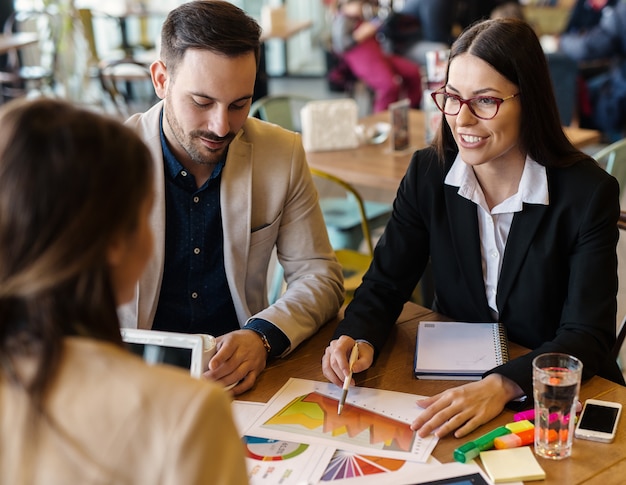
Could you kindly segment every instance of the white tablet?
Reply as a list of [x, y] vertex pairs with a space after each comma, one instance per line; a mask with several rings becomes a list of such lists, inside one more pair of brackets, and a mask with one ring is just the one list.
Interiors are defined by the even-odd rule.
[[192, 377], [199, 378], [208, 367], [209, 360], [216, 352], [215, 338], [205, 334], [189, 334], [151, 330], [126, 328], [120, 328], [122, 339], [130, 351], [140, 356], [149, 364], [169, 364], [188, 369]]

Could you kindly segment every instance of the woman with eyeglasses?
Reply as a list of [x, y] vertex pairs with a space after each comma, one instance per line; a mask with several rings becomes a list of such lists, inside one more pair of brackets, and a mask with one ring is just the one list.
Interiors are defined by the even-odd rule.
[[510, 340], [529, 348], [531, 352], [486, 372], [483, 378], [417, 402], [425, 410], [411, 425], [422, 437], [431, 433], [461, 437], [498, 415], [506, 405], [532, 402], [532, 358], [544, 352], [563, 352], [577, 356], [584, 362], [584, 379], [597, 374], [620, 383], [624, 382], [616, 363], [608, 357], [615, 340], [617, 276], [617, 223], [619, 212], [618, 183], [588, 156], [574, 148], [562, 131], [545, 57], [532, 27], [519, 19], [484, 20], [466, 30], [451, 47], [446, 83], [432, 96], [443, 114], [441, 126], [432, 146], [416, 152], [396, 195], [393, 214], [375, 251], [372, 263], [322, 359], [324, 376], [339, 386], [349, 371], [347, 357], [356, 340], [363, 341], [353, 372], [369, 369], [430, 260], [435, 292], [434, 310], [456, 321], [504, 323]]

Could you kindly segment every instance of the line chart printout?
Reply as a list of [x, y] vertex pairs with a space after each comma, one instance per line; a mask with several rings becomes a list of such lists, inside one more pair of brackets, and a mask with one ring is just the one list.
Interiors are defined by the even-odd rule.
[[417, 395], [360, 387], [351, 387], [341, 415], [336, 414], [341, 391], [335, 384], [292, 378], [271, 399], [245, 434], [283, 440], [324, 445], [364, 454], [423, 463], [427, 461], [438, 440], [434, 435], [422, 439], [410, 428], [410, 424], [422, 410], [416, 404]]

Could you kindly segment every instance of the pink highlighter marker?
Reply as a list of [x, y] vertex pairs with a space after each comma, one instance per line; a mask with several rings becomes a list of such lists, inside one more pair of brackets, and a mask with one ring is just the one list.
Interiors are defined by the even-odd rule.
[[[527, 420], [534, 421], [535, 417], [535, 412], [533, 408], [528, 410], [524, 411], [514, 414], [513, 419], [515, 421]], [[575, 413], [579, 413], [582, 409], [582, 403], [577, 400]], [[556, 419], [554, 414], [550, 416], [550, 421]]]

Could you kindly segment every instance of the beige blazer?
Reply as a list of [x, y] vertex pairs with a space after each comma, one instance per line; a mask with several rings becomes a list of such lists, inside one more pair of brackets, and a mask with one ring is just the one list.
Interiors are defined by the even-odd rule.
[[[283, 331], [291, 343], [285, 354], [318, 330], [320, 326], [336, 315], [343, 301], [343, 284], [341, 268], [330, 245], [317, 194], [305, 157], [300, 135], [250, 117], [230, 145], [221, 181], [221, 213], [223, 222], [225, 270], [240, 326], [244, 326], [252, 316], [270, 321]], [[132, 116], [126, 123], [139, 133], [151, 150], [155, 164], [155, 203], [150, 217], [155, 237], [155, 251], [139, 283], [135, 300], [120, 309], [121, 325], [127, 327], [151, 328], [156, 309], [164, 269], [165, 227], [164, 169], [159, 130], [159, 117], [163, 104], [162, 100], [147, 112]], [[271, 256], [275, 247], [288, 284], [286, 292], [275, 304], [268, 306], [267, 275]]]
[[[59, 370], [53, 381], [44, 403], [44, 410], [48, 419], [36, 420], [30, 412], [32, 408], [24, 392], [0, 379], [1, 432], [0, 437], [0, 484], [58, 485], [79, 484], [131, 485], [227, 484], [238, 485], [248, 483], [243, 447], [232, 420], [229, 399], [221, 387], [205, 380], [194, 380], [182, 370], [167, 366], [150, 367], [139, 358], [111, 344], [85, 338], [74, 337], [66, 339]], [[18, 369], [25, 370], [30, 363], [18, 360]]]

